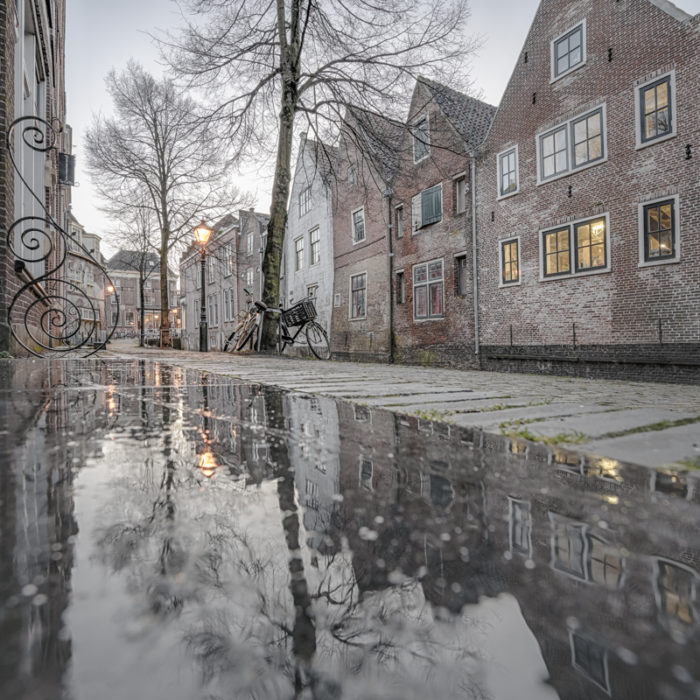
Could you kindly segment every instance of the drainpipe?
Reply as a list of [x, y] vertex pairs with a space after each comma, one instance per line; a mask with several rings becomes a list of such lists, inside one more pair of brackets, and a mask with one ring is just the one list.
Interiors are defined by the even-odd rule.
[[390, 186], [382, 193], [387, 205], [387, 218], [388, 256], [389, 292], [389, 363], [394, 363], [395, 359], [394, 324], [394, 298], [393, 275], [393, 236], [392, 197], [394, 193]]
[[470, 152], [471, 162], [471, 192], [472, 242], [473, 264], [473, 295], [474, 317], [474, 354], [478, 357], [480, 352], [479, 307], [478, 265], [477, 232], [476, 199], [476, 164], [477, 150], [472, 148]]

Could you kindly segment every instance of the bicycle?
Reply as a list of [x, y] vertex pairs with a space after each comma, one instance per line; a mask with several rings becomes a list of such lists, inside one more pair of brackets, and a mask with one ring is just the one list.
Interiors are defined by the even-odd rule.
[[287, 309], [267, 307], [262, 301], [253, 301], [226, 342], [224, 350], [240, 351], [250, 344], [251, 348], [259, 351], [262, 331], [262, 320], [266, 313], [276, 314], [276, 320], [278, 324], [277, 349], [279, 353], [283, 352], [287, 345], [294, 345], [303, 330], [308, 346], [315, 357], [322, 360], [329, 359], [331, 355], [330, 344], [325, 329], [314, 320], [317, 315], [313, 299], [309, 297], [304, 299]]

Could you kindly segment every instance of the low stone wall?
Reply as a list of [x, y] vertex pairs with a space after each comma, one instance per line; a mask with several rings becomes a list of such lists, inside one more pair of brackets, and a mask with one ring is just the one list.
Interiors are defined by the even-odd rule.
[[431, 367], [441, 367], [457, 369], [479, 369], [478, 357], [474, 354], [474, 346], [470, 344], [436, 344], [433, 345], [396, 347], [395, 355], [396, 363]]
[[561, 345], [545, 346], [482, 346], [480, 355], [481, 369], [492, 371], [508, 371], [594, 378], [602, 378], [692, 384], [700, 384], [700, 344], [685, 344], [596, 345], [586, 346]]

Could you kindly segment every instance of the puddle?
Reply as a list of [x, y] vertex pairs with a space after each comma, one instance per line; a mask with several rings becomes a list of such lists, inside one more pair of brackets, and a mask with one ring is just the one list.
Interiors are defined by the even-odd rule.
[[77, 700], [261, 698], [370, 699], [675, 699], [700, 697], [698, 571], [700, 564], [700, 481], [688, 476], [565, 452], [353, 404], [281, 391], [151, 362], [62, 361], [0, 361], [0, 698]]

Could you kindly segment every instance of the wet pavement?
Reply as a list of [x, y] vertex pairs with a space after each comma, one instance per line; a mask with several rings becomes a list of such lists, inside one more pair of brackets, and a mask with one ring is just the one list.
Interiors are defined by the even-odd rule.
[[627, 460], [652, 467], [672, 467], [678, 470], [700, 469], [700, 386], [474, 371], [395, 365], [342, 362], [322, 362], [300, 358], [214, 352], [204, 353], [136, 347], [132, 339], [111, 342], [104, 357], [156, 359], [176, 365], [249, 381], [252, 377], [268, 385], [346, 400], [368, 406], [385, 408], [393, 412], [438, 420], [456, 426], [480, 428], [491, 433], [508, 435], [599, 456]]
[[462, 426], [146, 360], [0, 361], [0, 699], [5, 700], [71, 700], [280, 698], [420, 700], [470, 698], [501, 700], [577, 699], [673, 700], [700, 697], [699, 653], [700, 481], [696, 475], [576, 454], [557, 445], [534, 444]]

